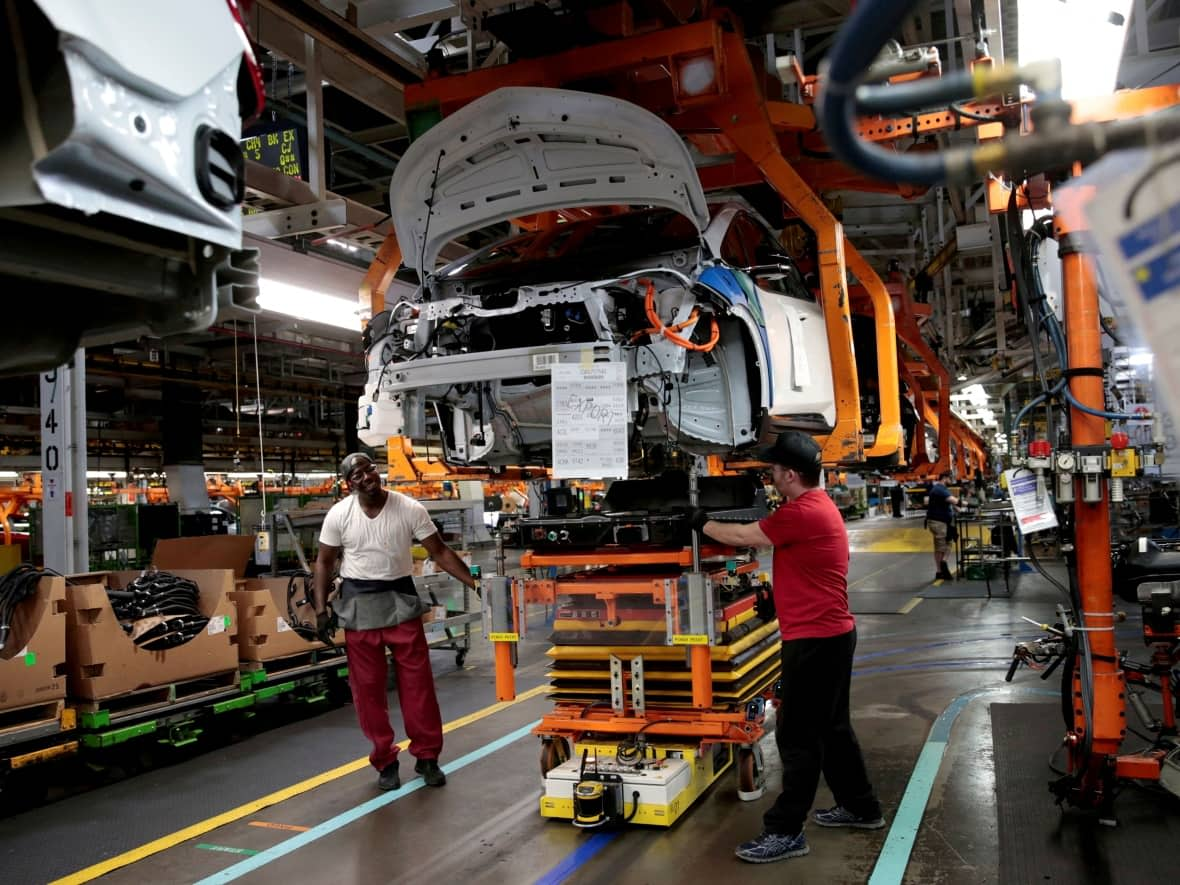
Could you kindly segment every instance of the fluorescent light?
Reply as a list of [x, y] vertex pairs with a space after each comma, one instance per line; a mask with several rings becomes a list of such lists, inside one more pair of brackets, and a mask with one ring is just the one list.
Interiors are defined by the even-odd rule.
[[1129, 355], [1128, 362], [1129, 366], [1150, 366], [1153, 362], [1153, 354], [1149, 351], [1142, 350], [1133, 352]]
[[126, 472], [121, 471], [88, 470], [85, 476], [89, 479], [106, 479], [115, 478], [122, 479], [126, 478]]
[[1071, 0], [1067, 3], [1056, 0], [1018, 0], [1017, 9], [1018, 39], [1018, 57], [1022, 66], [1035, 61], [1060, 59], [1062, 75], [1062, 96], [1066, 99], [1107, 95], [1114, 91], [1133, 0]]
[[260, 293], [256, 302], [263, 308], [273, 312], [350, 330], [360, 333], [359, 304], [358, 300], [342, 298], [265, 278], [259, 280]]

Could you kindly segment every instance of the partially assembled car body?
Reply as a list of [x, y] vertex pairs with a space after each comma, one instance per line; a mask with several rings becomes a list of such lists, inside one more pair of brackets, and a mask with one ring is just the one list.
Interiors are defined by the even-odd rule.
[[[368, 380], [359, 404], [358, 431], [363, 442], [381, 446], [390, 435], [423, 440], [437, 433], [448, 463], [499, 465], [546, 463], [552, 454], [549, 369], [557, 362], [625, 361], [633, 464], [666, 445], [697, 454], [732, 453], [784, 428], [829, 431], [835, 419], [830, 358], [822, 308], [775, 237], [749, 207], [737, 200], [708, 204], [687, 149], [675, 131], [649, 112], [614, 98], [561, 90], [505, 88], [492, 93], [442, 121], [413, 144], [395, 171], [390, 201], [405, 262], [426, 279], [414, 297], [373, 318], [367, 333]], [[440, 247], [461, 234], [505, 220], [588, 206], [645, 207], [631, 211], [608, 211], [510, 237], [432, 272]]]

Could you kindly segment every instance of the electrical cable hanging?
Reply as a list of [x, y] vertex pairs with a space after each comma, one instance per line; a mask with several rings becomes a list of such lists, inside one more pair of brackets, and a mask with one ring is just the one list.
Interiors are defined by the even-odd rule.
[[254, 358], [256, 378], [256, 407], [259, 442], [260, 487], [262, 508], [261, 513], [264, 521], [266, 517], [267, 507], [265, 481], [265, 462], [262, 414], [263, 408], [261, 388], [261, 380], [259, 364], [257, 329], [257, 321], [255, 317], [252, 321], [254, 348]]

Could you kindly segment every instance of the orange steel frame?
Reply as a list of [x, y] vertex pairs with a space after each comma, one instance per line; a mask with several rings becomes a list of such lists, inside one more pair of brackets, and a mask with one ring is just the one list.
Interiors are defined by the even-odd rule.
[[[1072, 799], [1076, 804], [1108, 808], [1114, 797], [1110, 790], [1116, 778], [1159, 779], [1160, 770], [1159, 755], [1118, 756], [1126, 730], [1126, 679], [1120, 666], [1115, 642], [1110, 541], [1110, 514], [1108, 492], [1103, 483], [1101, 501], [1086, 504], [1076, 495], [1074, 543], [1081, 606], [1091, 650], [1093, 679], [1093, 719], [1088, 736], [1082, 701], [1081, 667], [1075, 669], [1073, 693], [1075, 698], [1074, 724], [1066, 739], [1069, 755], [1069, 772], [1077, 778]], [[1102, 367], [1100, 310], [1095, 267], [1091, 258], [1083, 252], [1063, 249], [1062, 276], [1069, 369]], [[1071, 442], [1075, 448], [1107, 446], [1105, 419], [1070, 407]], [[1105, 406], [1102, 377], [1082, 375], [1070, 378], [1071, 392], [1079, 403], [1101, 411]], [[1076, 247], [1086, 228], [1080, 213], [1058, 213], [1053, 220], [1058, 243], [1069, 242]]]
[[[866, 456], [887, 456], [899, 452], [902, 440], [895, 364], [888, 359], [896, 351], [891, 312], [884, 284], [844, 236], [842, 226], [815, 191], [785, 157], [779, 135], [795, 136], [814, 127], [814, 114], [805, 106], [764, 99], [765, 75], [753, 66], [737, 22], [720, 9], [715, 19], [620, 39], [549, 56], [408, 85], [405, 90], [408, 113], [432, 107], [445, 115], [502, 86], [561, 86], [592, 78], [615, 77], [615, 94], [655, 111], [704, 152], [737, 154], [748, 173], [770, 184], [817, 236], [820, 288], [830, 349], [835, 390], [836, 420], [833, 432], [822, 438], [825, 464], [861, 464]], [[858, 384], [853, 350], [847, 277], [850, 268], [868, 291], [878, 328], [881, 423], [873, 446], [864, 450]], [[361, 287], [361, 299], [373, 314], [384, 308], [384, 295], [401, 255], [391, 235], [383, 245]], [[705, 57], [712, 59], [716, 73], [712, 92], [691, 96], [681, 92], [675, 73], [682, 62]], [[710, 180], [702, 169], [704, 186], [733, 186], [721, 179]]]
[[[644, 718], [592, 711], [585, 705], [559, 704], [553, 712], [543, 717], [534, 734], [561, 737], [576, 741], [586, 732], [621, 734], [643, 732], [693, 738], [709, 742], [733, 742], [747, 744], [758, 740], [764, 734], [760, 724], [749, 720], [744, 710], [722, 713], [712, 711], [713, 697], [711, 650], [709, 645], [689, 645], [692, 709], [649, 706]], [[555, 604], [558, 593], [573, 595], [589, 595], [606, 603], [608, 620], [617, 620], [618, 597], [645, 596], [658, 605], [666, 601], [666, 580], [678, 580], [680, 572], [674, 568], [664, 575], [574, 574], [555, 580], [525, 580], [520, 586], [527, 603]], [[536, 554], [529, 550], [522, 556], [521, 567], [568, 566], [652, 565], [691, 566], [690, 548], [620, 552], [596, 550], [554, 554]], [[503, 702], [515, 698], [510, 641], [494, 641], [497, 699]], [[706, 546], [699, 553], [703, 557], [735, 554], [733, 547]], [[752, 573], [760, 567], [756, 560], [738, 565], [738, 574]], [[723, 569], [708, 574], [708, 580], [720, 580], [727, 572]]]

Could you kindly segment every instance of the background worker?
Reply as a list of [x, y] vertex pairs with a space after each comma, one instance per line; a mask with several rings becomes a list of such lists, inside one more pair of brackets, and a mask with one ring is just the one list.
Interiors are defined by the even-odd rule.
[[344, 457], [340, 469], [351, 494], [328, 510], [321, 532], [314, 579], [313, 600], [320, 632], [328, 630], [327, 595], [338, 561], [343, 553], [341, 590], [332, 608], [345, 633], [350, 685], [360, 727], [372, 744], [371, 763], [380, 773], [377, 786], [386, 791], [400, 788], [398, 749], [388, 713], [386, 648], [393, 654], [399, 701], [411, 752], [417, 759], [415, 769], [429, 786], [443, 786], [447, 781], [437, 762], [443, 745], [441, 717], [421, 618], [426, 610], [413, 583], [411, 545], [416, 538], [440, 567], [470, 588], [476, 587], [468, 566], [443, 541], [426, 508], [408, 496], [383, 489], [377, 467], [367, 455], [356, 453]]
[[723, 544], [748, 547], [773, 547], [773, 593], [781, 631], [782, 685], [775, 735], [783, 766], [783, 792], [763, 817], [764, 833], [736, 848], [738, 858], [752, 863], [766, 863], [809, 853], [803, 825], [815, 797], [821, 770], [838, 805], [815, 813], [812, 819], [821, 826], [875, 829], [884, 826], [880, 805], [874, 793], [850, 719], [848, 694], [857, 633], [847, 600], [848, 538], [840, 512], [819, 485], [822, 451], [809, 435], [790, 430], [757, 457], [772, 464], [772, 480], [785, 502], [768, 518], [747, 525], [712, 522], [699, 508], [691, 514], [694, 527]]
[[934, 545], [933, 552], [936, 569], [934, 580], [953, 580], [953, 576], [945, 561], [949, 548], [949, 542], [953, 539], [951, 529], [954, 523], [954, 513], [951, 506], [959, 504], [959, 499], [951, 494], [945, 483], [950, 482], [951, 474], [944, 471], [928, 491], [926, 519], [925, 523], [932, 536]]

